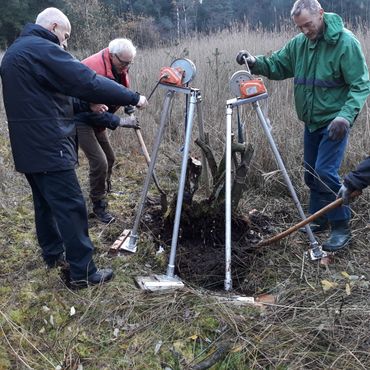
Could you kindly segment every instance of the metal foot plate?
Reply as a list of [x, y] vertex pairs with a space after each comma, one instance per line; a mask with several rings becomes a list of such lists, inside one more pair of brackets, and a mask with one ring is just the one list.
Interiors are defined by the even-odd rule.
[[141, 276], [135, 277], [135, 281], [139, 288], [143, 290], [151, 291], [155, 292], [156, 291], [164, 291], [180, 289], [184, 287], [184, 283], [177, 277], [170, 277], [166, 275], [153, 275], [149, 276]]

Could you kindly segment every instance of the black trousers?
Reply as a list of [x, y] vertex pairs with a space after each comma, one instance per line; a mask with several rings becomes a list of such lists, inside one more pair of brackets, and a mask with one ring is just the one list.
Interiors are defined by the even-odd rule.
[[87, 276], [96, 272], [96, 268], [92, 258], [94, 247], [89, 237], [88, 232], [87, 210], [80, 186], [74, 169], [70, 170], [28, 174], [25, 175], [32, 189], [35, 215], [36, 232], [39, 244], [42, 250], [42, 254], [44, 259], [47, 263], [51, 263], [57, 259], [59, 255], [65, 251], [67, 261], [70, 265], [70, 274], [72, 280], [86, 279]]

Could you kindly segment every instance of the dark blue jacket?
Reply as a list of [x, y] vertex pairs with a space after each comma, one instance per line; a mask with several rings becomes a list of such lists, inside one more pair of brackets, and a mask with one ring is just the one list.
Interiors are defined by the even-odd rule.
[[60, 46], [57, 37], [52, 33], [38, 25], [28, 23], [18, 39], [9, 47], [4, 56], [1, 65], [1, 72], [4, 104], [7, 116], [12, 149], [16, 170], [25, 173], [32, 173], [64, 170], [74, 168], [77, 162], [77, 158], [73, 139], [75, 128], [73, 118], [75, 112], [81, 110], [81, 104], [75, 103], [71, 97], [75, 97], [85, 101], [110, 105], [137, 105], [140, 95], [107, 78], [100, 76], [73, 57]]
[[346, 187], [350, 189], [350, 191], [359, 190], [361, 190], [365, 188], [369, 185], [370, 185], [370, 157], [368, 157], [362, 161], [357, 167], [354, 171], [352, 171], [346, 176], [345, 177], [343, 182]]

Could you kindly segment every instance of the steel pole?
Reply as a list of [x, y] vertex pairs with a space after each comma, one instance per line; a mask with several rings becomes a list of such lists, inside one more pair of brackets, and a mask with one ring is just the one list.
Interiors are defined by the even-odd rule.
[[231, 174], [232, 168], [231, 164], [232, 154], [232, 108], [229, 104], [226, 108], [226, 143], [225, 166], [225, 276], [224, 287], [226, 291], [232, 290], [231, 265]]
[[[268, 122], [267, 122], [263, 113], [259, 105], [258, 100], [257, 102], [252, 103], [254, 108], [256, 111], [260, 121], [263, 129], [268, 140], [279, 168], [281, 171], [297, 209], [303, 221], [306, 217], [299, 200], [291, 181], [284, 164], [276, 145], [271, 133]], [[308, 224], [305, 227], [312, 248], [318, 247], [318, 242], [317, 242], [311, 229]]]
[[175, 216], [174, 225], [171, 244], [171, 249], [169, 261], [167, 269], [167, 277], [174, 277], [175, 261], [177, 245], [181, 215], [184, 192], [185, 182], [186, 180], [187, 164], [191, 138], [192, 133], [193, 119], [195, 108], [196, 103], [197, 105], [197, 91], [191, 91], [190, 96], [190, 101], [188, 114], [187, 121], [185, 139], [185, 143], [183, 151], [180, 180], [178, 190], [176, 208]]
[[133, 228], [131, 232], [130, 237], [128, 249], [135, 251], [137, 242], [138, 236], [137, 234], [140, 222], [151, 180], [154, 172], [154, 168], [156, 163], [157, 156], [167, 122], [167, 118], [171, 102], [174, 96], [175, 92], [170, 90], [166, 94], [164, 102], [161, 116], [160, 125], [155, 141], [152, 152], [148, 170], [141, 196], [136, 215]]

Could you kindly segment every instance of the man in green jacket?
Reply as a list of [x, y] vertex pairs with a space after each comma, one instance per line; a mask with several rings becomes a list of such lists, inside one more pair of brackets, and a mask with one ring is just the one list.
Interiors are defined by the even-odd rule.
[[[318, 0], [299, 0], [294, 3], [291, 12], [292, 19], [301, 32], [284, 46], [269, 57], [263, 56], [253, 56], [244, 51], [249, 66], [254, 74], [264, 75], [273, 80], [281, 80], [294, 77], [294, 88], [295, 104], [298, 118], [305, 123], [304, 148], [305, 183], [310, 188], [310, 199], [309, 212], [313, 213], [334, 200], [341, 185], [338, 172], [344, 155], [348, 139], [349, 130], [361, 110], [370, 91], [368, 68], [359, 42], [351, 32], [344, 27], [342, 19], [337, 14], [324, 12]], [[332, 227], [329, 239], [322, 245], [325, 251], [336, 251], [344, 247], [350, 239], [350, 230], [349, 226], [350, 212], [349, 207], [343, 206], [330, 212], [310, 226], [313, 232], [320, 232]]]

